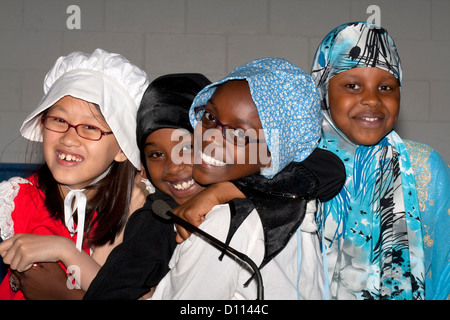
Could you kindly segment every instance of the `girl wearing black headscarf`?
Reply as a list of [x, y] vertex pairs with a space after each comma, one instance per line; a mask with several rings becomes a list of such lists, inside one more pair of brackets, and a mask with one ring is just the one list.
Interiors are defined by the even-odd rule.
[[[92, 282], [84, 297], [85, 300], [94, 299], [124, 299], [131, 300], [140, 298], [152, 289], [168, 271], [168, 262], [176, 245], [174, 228], [172, 223], [160, 219], [152, 214], [151, 205], [156, 199], [162, 199], [174, 208], [203, 189], [192, 180], [192, 167], [188, 164], [173, 164], [170, 154], [171, 130], [163, 132], [159, 129], [177, 129], [188, 134], [193, 131], [189, 121], [188, 114], [189, 108], [196, 94], [210, 82], [207, 78], [200, 74], [172, 74], [159, 77], [151, 83], [144, 94], [137, 115], [137, 141], [141, 156], [141, 160], [145, 174], [157, 188], [147, 198], [146, 202], [142, 208], [134, 212], [129, 218], [124, 234], [123, 242], [112, 251], [104, 265]], [[152, 151], [154, 139], [150, 139], [153, 133], [159, 134], [156, 144], [166, 146], [164, 156], [159, 152]], [[167, 157], [166, 166], [177, 166], [175, 170], [170, 169], [152, 170], [151, 166], [157, 168]]]

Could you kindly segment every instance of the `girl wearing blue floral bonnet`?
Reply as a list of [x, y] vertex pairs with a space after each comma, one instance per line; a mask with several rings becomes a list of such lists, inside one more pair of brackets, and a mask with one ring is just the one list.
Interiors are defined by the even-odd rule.
[[[310, 76], [284, 59], [267, 58], [255, 60], [235, 69], [226, 77], [206, 87], [196, 96], [190, 110], [190, 115], [195, 137], [199, 138], [201, 148], [196, 151], [193, 173], [194, 178], [199, 184], [207, 185], [230, 180], [246, 195], [245, 199], [234, 199], [225, 204], [217, 205], [208, 213], [199, 227], [252, 259], [261, 271], [264, 288], [264, 296], [269, 299], [323, 299], [323, 281], [317, 280], [323, 278], [320, 248], [314, 221], [316, 198], [324, 199], [333, 197], [342, 186], [344, 174], [342, 162], [330, 152], [316, 149], [320, 136], [322, 119], [318, 92]], [[229, 257], [194, 233], [176, 248], [170, 263], [170, 271], [157, 287], [152, 299], [255, 299], [257, 295], [257, 282], [253, 277], [253, 271], [244, 264]], [[320, 170], [314, 166], [320, 163], [322, 168], [328, 164], [327, 170]], [[325, 179], [331, 183], [324, 184]]]

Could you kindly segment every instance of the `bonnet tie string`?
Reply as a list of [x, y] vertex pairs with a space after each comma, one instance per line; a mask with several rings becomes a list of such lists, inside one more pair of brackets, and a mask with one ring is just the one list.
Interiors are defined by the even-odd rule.
[[[64, 202], [64, 208], [65, 224], [69, 231], [72, 237], [76, 232], [77, 234], [76, 246], [79, 251], [83, 250], [82, 249], [83, 238], [84, 232], [85, 216], [86, 204], [86, 195], [82, 192], [86, 189], [78, 189], [76, 190], [70, 190], [66, 196]], [[74, 222], [73, 215], [76, 210], [78, 214], [77, 216], [77, 220], [76, 229]], [[72, 209], [72, 202], [75, 197], [75, 203]]]
[[[69, 191], [64, 200], [64, 210], [65, 224], [69, 231], [72, 237], [76, 232], [77, 234], [76, 248], [81, 252], [83, 242], [84, 234], [85, 214], [87, 201], [86, 196], [83, 191], [86, 189], [76, 189], [72, 190], [66, 184], [66, 188], [70, 190]], [[102, 179], [110, 172], [111, 165], [107, 170], [93, 181], [90, 185], [94, 184]], [[73, 216], [76, 210], [77, 212], [77, 220], [76, 229], [74, 223]], [[72, 209], [72, 204], [74, 198], [75, 200], [73, 208]]]

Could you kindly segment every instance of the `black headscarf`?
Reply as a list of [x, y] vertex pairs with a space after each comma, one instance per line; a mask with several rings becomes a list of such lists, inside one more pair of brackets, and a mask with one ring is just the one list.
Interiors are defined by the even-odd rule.
[[162, 128], [185, 129], [192, 133], [193, 131], [188, 115], [189, 109], [197, 93], [207, 85], [211, 83], [206, 77], [201, 74], [195, 73], [181, 73], [161, 76], [150, 83], [143, 96], [137, 115], [137, 130], [136, 128], [137, 143], [140, 150], [142, 164], [147, 172], [147, 168], [145, 158], [143, 152], [146, 139], [152, 132]]

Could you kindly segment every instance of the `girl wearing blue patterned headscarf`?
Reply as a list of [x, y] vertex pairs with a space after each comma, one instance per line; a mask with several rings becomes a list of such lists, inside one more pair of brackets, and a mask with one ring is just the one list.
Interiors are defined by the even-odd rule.
[[425, 145], [401, 139], [393, 129], [398, 116], [402, 73], [400, 61], [394, 42], [385, 29], [372, 24], [360, 22], [344, 24], [331, 31], [320, 44], [315, 56], [311, 73], [320, 91], [324, 116], [323, 133], [320, 147], [333, 152], [343, 160], [346, 168], [347, 180], [340, 193], [330, 201], [322, 205], [322, 226], [324, 251], [328, 266], [330, 296], [335, 299], [445, 299], [450, 292], [449, 239], [449, 167], [436, 151]]

